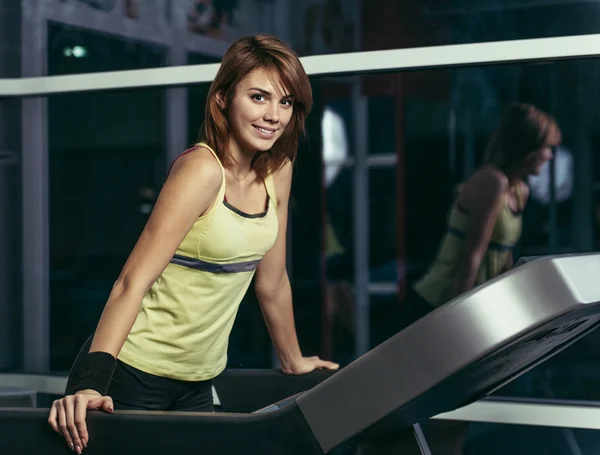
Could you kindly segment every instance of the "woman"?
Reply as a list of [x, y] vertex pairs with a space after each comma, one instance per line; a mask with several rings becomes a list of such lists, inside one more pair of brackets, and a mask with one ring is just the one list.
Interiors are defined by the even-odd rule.
[[[521, 236], [522, 215], [528, 196], [528, 187], [525, 182], [528, 176], [538, 174], [545, 163], [552, 158], [552, 148], [560, 143], [561, 135], [558, 125], [549, 115], [528, 103], [511, 106], [500, 122], [488, 145], [485, 162], [460, 188], [449, 215], [447, 230], [436, 258], [427, 272], [409, 291], [405, 305], [406, 320], [402, 321], [404, 326], [411, 324], [431, 311], [463, 293], [511, 268], [513, 264], [512, 249]], [[432, 444], [440, 454], [461, 454], [467, 424], [430, 421]]]
[[267, 35], [257, 35], [238, 40], [227, 51], [209, 92], [201, 142], [178, 157], [172, 166], [147, 224], [111, 292], [89, 348], [74, 364], [67, 388], [67, 396], [53, 403], [49, 417], [51, 427], [63, 435], [72, 449], [78, 453], [90, 442], [85, 421], [86, 409], [102, 409], [111, 413], [115, 409], [213, 411], [211, 382], [226, 367], [228, 338], [240, 303], [254, 275], [256, 293], [284, 373], [303, 374], [318, 368], [336, 369], [339, 365], [313, 357], [302, 357], [294, 326], [291, 288], [285, 265], [286, 247], [286, 228], [293, 162], [312, 102], [310, 82], [296, 54], [278, 39]]
[[527, 104], [518, 104], [510, 107], [500, 122], [487, 147], [485, 164], [479, 169], [459, 188], [457, 196], [449, 214], [447, 230], [436, 258], [430, 268], [409, 293], [408, 305], [410, 313], [409, 322], [413, 322], [444, 303], [511, 268], [513, 264], [512, 249], [521, 236], [522, 215], [528, 196], [528, 187], [525, 182], [528, 176], [538, 174], [545, 163], [552, 158], [552, 148], [560, 143], [561, 133], [554, 119], [534, 106]]

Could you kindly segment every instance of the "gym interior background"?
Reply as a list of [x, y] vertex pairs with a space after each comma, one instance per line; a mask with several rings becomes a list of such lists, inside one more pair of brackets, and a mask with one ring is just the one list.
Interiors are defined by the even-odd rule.
[[[24, 92], [0, 91], [0, 372], [57, 373], [67, 372], [80, 345], [94, 328], [113, 282], [142, 229], [170, 162], [196, 140], [210, 79], [193, 78], [210, 71], [211, 66], [189, 67], [184, 83], [172, 85], [162, 73], [140, 72], [136, 83], [113, 88], [87, 77], [95, 73], [215, 64], [235, 37], [254, 32], [270, 32], [290, 42], [310, 68], [316, 105], [308, 121], [308, 139], [301, 144], [294, 180], [290, 215], [288, 272], [292, 281], [297, 325], [303, 351], [346, 364], [392, 335], [407, 286], [423, 273], [436, 251], [454, 189], [478, 166], [487, 140], [503, 107], [513, 101], [532, 102], [557, 117], [565, 140], [541, 175], [529, 181], [532, 195], [524, 215], [524, 233], [515, 257], [596, 251], [600, 243], [599, 85], [600, 59], [600, 2], [581, 0], [414, 0], [229, 0], [16, 0], [0, 2], [0, 88], [20, 80], [29, 82]], [[593, 334], [495, 394], [523, 399], [597, 401], [600, 394], [599, 334]], [[259, 307], [250, 292], [241, 307], [230, 345], [230, 368], [276, 368]], [[400, 67], [369, 68], [376, 55], [360, 60], [348, 52], [401, 50]], [[565, 444], [572, 453], [579, 453], [596, 432], [578, 430], [576, 441], [560, 436], [548, 445]], [[540, 54], [517, 58], [513, 40], [525, 40]], [[68, 76], [61, 89], [52, 89], [47, 76]], [[573, 37], [573, 52], [550, 59], [553, 50], [567, 47]], [[502, 425], [486, 426], [486, 445]], [[418, 55], [426, 55], [429, 63], [420, 66]], [[520, 428], [530, 439], [536, 429]], [[328, 54], [328, 61], [313, 59]], [[355, 58], [355, 71], [347, 58]]]

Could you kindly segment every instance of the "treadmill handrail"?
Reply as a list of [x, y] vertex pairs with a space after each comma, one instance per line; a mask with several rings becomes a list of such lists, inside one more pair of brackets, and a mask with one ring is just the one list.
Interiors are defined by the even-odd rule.
[[[600, 254], [566, 255], [538, 259], [503, 274], [454, 299], [398, 333], [353, 362], [337, 374], [319, 384], [298, 399], [298, 404], [324, 452], [377, 426], [388, 432], [387, 425], [410, 425], [447, 410], [455, 409], [490, 393], [527, 370], [528, 366], [547, 359], [566, 347], [570, 342], [596, 328], [600, 319], [600, 291], [596, 278], [600, 272]], [[493, 372], [488, 381], [472, 372], [469, 380], [482, 390], [470, 389], [456, 393], [461, 374], [473, 365], [478, 366], [489, 357], [490, 361], [476, 372], [491, 368]], [[524, 355], [512, 356], [512, 345], [517, 349], [529, 345], [531, 356], [527, 361]], [[439, 385], [447, 381], [450, 390], [443, 392]]]
[[[574, 428], [600, 430], [600, 402], [580, 400], [571, 400], [519, 397], [512, 397], [492, 396], [458, 409], [432, 417], [432, 419], [481, 423], [512, 424], [518, 425], [543, 426], [563, 428]], [[21, 387], [33, 389], [40, 393], [61, 394], [66, 384], [66, 377], [50, 375], [16, 374], [2, 373], [0, 377], [0, 387]], [[7, 410], [0, 408], [0, 412]]]

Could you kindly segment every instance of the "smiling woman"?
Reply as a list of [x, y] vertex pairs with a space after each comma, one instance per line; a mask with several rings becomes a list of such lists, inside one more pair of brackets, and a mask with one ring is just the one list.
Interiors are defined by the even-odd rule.
[[146, 226], [114, 285], [94, 335], [82, 349], [72, 368], [65, 397], [53, 403], [48, 420], [52, 428], [64, 436], [72, 450], [80, 453], [89, 440], [85, 419], [86, 409], [125, 409], [211, 411], [213, 407], [211, 389], [212, 381], [226, 367], [228, 340], [240, 303], [254, 276], [256, 293], [284, 374], [303, 374], [319, 368], [336, 369], [338, 365], [313, 357], [303, 357], [296, 335], [290, 283], [286, 269], [286, 232], [293, 160], [313, 101], [309, 80], [294, 52], [276, 37], [258, 35], [240, 39], [228, 50], [209, 92], [200, 142], [180, 155], [172, 166]]
[[[305, 120], [312, 107], [312, 92], [310, 82], [299, 60], [292, 50], [279, 40], [270, 36], [260, 35], [248, 40], [241, 40], [231, 45], [209, 92], [204, 125], [201, 131], [201, 140], [213, 146], [217, 154], [226, 167], [239, 166], [242, 172], [250, 166], [263, 180], [269, 172], [277, 170], [287, 161], [294, 161], [299, 139], [304, 132]], [[227, 126], [232, 128], [230, 136]]]

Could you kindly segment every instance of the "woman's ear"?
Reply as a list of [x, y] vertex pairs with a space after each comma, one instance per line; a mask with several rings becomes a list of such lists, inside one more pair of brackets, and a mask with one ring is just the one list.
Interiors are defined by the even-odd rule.
[[216, 100], [218, 107], [222, 110], [224, 110], [226, 107], [225, 95], [223, 91], [220, 91], [216, 93]]

